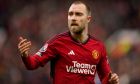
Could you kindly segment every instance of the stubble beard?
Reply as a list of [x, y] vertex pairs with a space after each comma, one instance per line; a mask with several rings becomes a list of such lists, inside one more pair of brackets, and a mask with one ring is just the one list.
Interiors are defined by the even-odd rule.
[[71, 31], [72, 32], [77, 35], [82, 34], [82, 33], [84, 29], [85, 28], [72, 28]]

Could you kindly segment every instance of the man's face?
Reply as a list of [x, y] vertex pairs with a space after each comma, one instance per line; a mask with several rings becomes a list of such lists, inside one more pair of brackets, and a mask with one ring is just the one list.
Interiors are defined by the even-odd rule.
[[70, 31], [74, 33], [77, 33], [81, 32], [87, 27], [90, 20], [90, 16], [88, 15], [87, 10], [84, 4], [72, 4], [69, 9], [68, 14], [68, 26]]

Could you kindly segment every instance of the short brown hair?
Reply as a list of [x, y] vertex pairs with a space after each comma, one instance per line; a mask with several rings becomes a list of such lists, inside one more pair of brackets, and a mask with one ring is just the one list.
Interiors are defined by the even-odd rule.
[[72, 4], [84, 4], [87, 10], [88, 15], [91, 15], [91, 10], [89, 6], [88, 6], [86, 2], [79, 0], [74, 1]]

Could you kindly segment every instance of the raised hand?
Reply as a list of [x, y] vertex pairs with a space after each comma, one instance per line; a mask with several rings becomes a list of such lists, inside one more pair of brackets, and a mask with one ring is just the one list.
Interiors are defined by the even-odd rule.
[[29, 50], [31, 46], [31, 41], [27, 41], [27, 39], [22, 38], [24, 37], [19, 37], [18, 50], [19, 50], [21, 55], [25, 57], [29, 56], [28, 55]]
[[115, 73], [110, 73], [110, 79], [109, 80], [110, 84], [119, 84], [119, 78], [117, 74]]

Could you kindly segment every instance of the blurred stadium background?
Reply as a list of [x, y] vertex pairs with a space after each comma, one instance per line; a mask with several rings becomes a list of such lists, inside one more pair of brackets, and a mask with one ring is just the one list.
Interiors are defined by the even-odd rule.
[[[17, 49], [18, 37], [22, 36], [32, 41], [32, 48], [31, 53], [37, 52], [46, 41], [54, 35], [62, 32], [67, 31], [67, 12], [71, 2], [75, 0], [0, 0], [0, 84], [52, 84], [52, 80], [49, 74], [50, 72], [49, 63], [43, 68], [38, 69], [33, 71], [28, 71], [24, 66]], [[120, 84], [140, 84], [140, 0], [84, 0], [91, 6], [92, 14], [93, 18], [90, 24], [90, 34], [91, 34], [104, 42], [107, 48], [108, 53], [108, 57], [113, 71], [117, 73], [120, 77]], [[98, 77], [96, 80], [97, 84], [100, 84]]]

